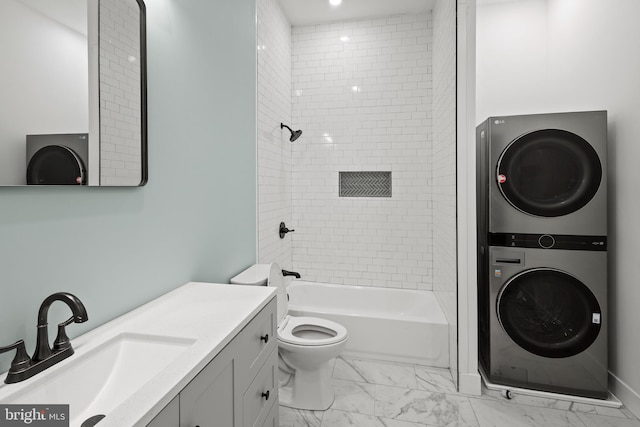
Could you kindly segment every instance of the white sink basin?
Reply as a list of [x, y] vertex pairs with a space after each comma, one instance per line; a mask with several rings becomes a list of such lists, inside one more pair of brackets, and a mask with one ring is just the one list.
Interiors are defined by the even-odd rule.
[[116, 336], [84, 354], [76, 354], [62, 362], [60, 367], [49, 372], [45, 371], [29, 380], [31, 384], [8, 398], [2, 403], [23, 403], [70, 404], [70, 426], [80, 426], [85, 419], [100, 414], [108, 414], [129, 398], [144, 385], [158, 374], [197, 340], [192, 339], [129, 333], [123, 333]]

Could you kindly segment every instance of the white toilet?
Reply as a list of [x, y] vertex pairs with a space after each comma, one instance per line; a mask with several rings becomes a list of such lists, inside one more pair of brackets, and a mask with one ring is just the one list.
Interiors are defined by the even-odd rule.
[[288, 298], [282, 270], [275, 262], [271, 264], [256, 264], [231, 279], [231, 284], [258, 285], [269, 285], [277, 288], [278, 333], [278, 345], [280, 376], [279, 404], [293, 408], [309, 410], [327, 410], [333, 402], [334, 396], [331, 380], [331, 360], [339, 355], [347, 342], [347, 331], [342, 325], [328, 320], [314, 317], [295, 317], [287, 315], [288, 307]]

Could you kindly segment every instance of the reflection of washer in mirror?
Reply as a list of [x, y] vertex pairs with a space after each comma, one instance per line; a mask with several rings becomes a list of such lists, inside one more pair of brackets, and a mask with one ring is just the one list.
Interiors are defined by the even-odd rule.
[[87, 185], [88, 135], [84, 134], [27, 135], [27, 171], [26, 176], [28, 185]]

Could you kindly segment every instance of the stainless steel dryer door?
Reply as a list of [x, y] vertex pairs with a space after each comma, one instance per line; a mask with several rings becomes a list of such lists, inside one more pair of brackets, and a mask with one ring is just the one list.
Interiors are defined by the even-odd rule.
[[555, 129], [545, 129], [527, 133], [514, 140], [503, 152], [498, 162], [496, 178], [501, 192], [508, 202], [521, 211], [528, 214], [545, 217], [556, 217], [574, 212], [585, 206], [597, 192], [602, 179], [602, 169], [598, 155], [591, 145], [581, 137], [568, 131]]

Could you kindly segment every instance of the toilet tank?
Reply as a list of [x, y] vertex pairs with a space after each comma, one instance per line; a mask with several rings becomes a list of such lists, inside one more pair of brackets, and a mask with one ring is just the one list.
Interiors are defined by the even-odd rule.
[[270, 269], [270, 264], [254, 264], [247, 269], [238, 274], [229, 280], [231, 284], [249, 285], [258, 286], [265, 286], [267, 285]]
[[269, 264], [255, 264], [230, 279], [231, 284], [262, 286], [272, 286], [277, 288], [277, 305], [278, 325], [283, 320], [287, 313], [288, 307], [288, 297], [286, 291], [286, 287], [281, 268], [275, 263]]

